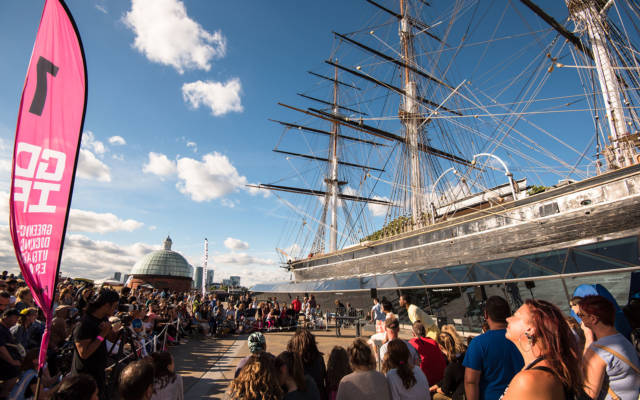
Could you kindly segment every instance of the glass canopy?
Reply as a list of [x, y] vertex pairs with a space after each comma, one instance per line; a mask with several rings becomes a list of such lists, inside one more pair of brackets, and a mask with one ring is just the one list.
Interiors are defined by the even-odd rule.
[[612, 270], [640, 269], [640, 265], [637, 236], [625, 238], [516, 257], [462, 265], [458, 265], [361, 277], [307, 281], [257, 284], [250, 289], [254, 292], [316, 292], [368, 290], [372, 288], [383, 289], [394, 289], [427, 287], [461, 286], [476, 285], [480, 283], [498, 283], [521, 280], [535, 280], [578, 275], [586, 273], [608, 272]]

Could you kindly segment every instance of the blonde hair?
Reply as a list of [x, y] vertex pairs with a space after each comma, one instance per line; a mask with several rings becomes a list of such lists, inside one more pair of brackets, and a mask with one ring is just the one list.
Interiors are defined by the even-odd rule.
[[447, 333], [451, 335], [455, 342], [455, 349], [456, 353], [463, 353], [466, 351], [467, 347], [465, 340], [460, 336], [454, 326], [455, 325], [447, 324], [442, 326], [441, 331]]
[[438, 336], [437, 342], [441, 350], [445, 356], [448, 362], [453, 362], [456, 358], [456, 345], [455, 341], [453, 337], [450, 333], [442, 331]]
[[18, 289], [16, 293], [16, 296], [17, 298], [22, 300], [26, 294], [31, 294], [29, 287], [23, 287], [19, 289]]
[[274, 357], [271, 353], [262, 352], [259, 354], [255, 354], [250, 357], [248, 361], [240, 371], [238, 375], [231, 383], [229, 387], [228, 394], [231, 399], [246, 400], [257, 400], [261, 399], [270, 400], [277, 400], [281, 398], [283, 393], [278, 380]]

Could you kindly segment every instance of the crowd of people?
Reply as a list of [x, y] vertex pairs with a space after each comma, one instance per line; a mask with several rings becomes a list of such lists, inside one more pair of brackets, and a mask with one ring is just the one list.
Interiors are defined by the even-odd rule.
[[[74, 388], [85, 387], [80, 392], [91, 394], [95, 391], [100, 399], [114, 398], [117, 392], [117, 382], [121, 372], [130, 362], [147, 358], [149, 363], [156, 366], [156, 377], [161, 383], [170, 380], [172, 389], [156, 389], [155, 399], [182, 399], [182, 391], [172, 387], [181, 385], [181, 379], [173, 377], [171, 355], [164, 350], [178, 343], [177, 337], [201, 331], [198, 321], [199, 302], [194, 294], [140, 288], [135, 290], [124, 287], [119, 292], [108, 288], [99, 288], [86, 281], [66, 279], [57, 285], [45, 364], [40, 381], [39, 398], [79, 398], [69, 393], [76, 393]], [[30, 290], [23, 281], [3, 273], [0, 278], [0, 399], [27, 399], [33, 397], [37, 389], [38, 356], [45, 327], [44, 313], [35, 304]], [[174, 389], [179, 396], [161, 394]], [[90, 391], [84, 389], [94, 386], [96, 390]]]
[[322, 312], [313, 295], [305, 297], [303, 301], [297, 296], [289, 303], [279, 300], [275, 297], [260, 301], [247, 294], [227, 296], [223, 301], [213, 294], [203, 297], [198, 293], [194, 298], [195, 319], [200, 330], [205, 334], [218, 337], [230, 334], [248, 334], [258, 331], [263, 332], [287, 330], [295, 330], [301, 322], [306, 326], [318, 327], [324, 320], [320, 317]]
[[[616, 309], [609, 299], [598, 294], [571, 299], [577, 318], [563, 314], [557, 306], [544, 300], [528, 300], [512, 314], [508, 301], [498, 296], [487, 298], [484, 308], [485, 332], [474, 337], [462, 338], [452, 325], [437, 326], [430, 317], [423, 323], [424, 312], [416, 309], [407, 296], [401, 296], [399, 306], [407, 310], [412, 323], [410, 340], [400, 339], [400, 323], [389, 302], [375, 300], [370, 316], [378, 331], [369, 341], [357, 337], [347, 349], [337, 346], [332, 349], [326, 364], [311, 331], [303, 328], [297, 330], [288, 343], [287, 350], [277, 355], [268, 352], [266, 337], [258, 331], [250, 335], [248, 341], [251, 355], [241, 360], [228, 390], [231, 399], [316, 399], [322, 400], [371, 399], [432, 399], [436, 400], [549, 399], [553, 400], [586, 399], [638, 400], [640, 393], [640, 361], [637, 349], [627, 336], [616, 329]], [[629, 323], [637, 329], [640, 315], [628, 312]], [[640, 306], [636, 301], [631, 307], [637, 311]]]
[[[39, 386], [39, 398], [67, 398], [63, 393], [74, 393], [75, 387], [83, 387], [82, 393], [91, 395], [95, 391], [100, 400], [118, 396], [118, 381], [130, 363], [142, 360], [153, 366], [161, 385], [169, 376], [172, 383], [169, 389], [160, 390], [154, 382], [153, 399], [182, 399], [181, 384], [173, 385], [174, 375], [169, 353], [164, 352], [168, 347], [179, 344], [178, 336], [199, 334], [219, 336], [296, 328], [300, 320], [306, 323], [314, 321], [321, 311], [313, 295], [301, 300], [297, 297], [289, 304], [273, 298], [260, 302], [248, 295], [227, 296], [223, 298], [213, 294], [204, 296], [194, 291], [181, 293], [140, 287], [134, 290], [124, 287], [118, 291], [105, 287], [96, 287], [88, 281], [67, 279], [58, 283], [54, 303], [46, 360]], [[37, 307], [25, 282], [5, 272], [0, 278], [0, 399], [29, 399], [36, 393], [39, 350], [45, 326], [44, 313]], [[85, 390], [94, 386], [96, 390]]]
[[[377, 331], [369, 340], [357, 338], [346, 348], [334, 346], [325, 364], [324, 354], [319, 351], [312, 329], [320, 317], [351, 315], [352, 307], [337, 301], [335, 313], [323, 314], [313, 295], [286, 303], [273, 297], [261, 302], [247, 294], [221, 297], [190, 292], [181, 293], [143, 288], [115, 290], [69, 279], [58, 283], [46, 362], [38, 383], [38, 355], [45, 324], [43, 312], [35, 305], [30, 291], [22, 281], [12, 276], [0, 276], [0, 399], [29, 399], [39, 390], [39, 398], [85, 400], [120, 398], [124, 400], [180, 400], [184, 398], [183, 383], [168, 348], [178, 344], [182, 335], [202, 335], [247, 334], [250, 355], [239, 361], [227, 394], [232, 399], [433, 399], [437, 400], [546, 399], [608, 399], [637, 400], [640, 393], [640, 366], [636, 335], [633, 345], [630, 339], [631, 327], [637, 336], [640, 304], [637, 298], [623, 313], [606, 297], [592, 294], [571, 299], [572, 316], [564, 315], [557, 306], [543, 300], [528, 300], [514, 312], [504, 298], [492, 296], [484, 304], [485, 332], [474, 337], [462, 337], [452, 325], [439, 326], [406, 295], [401, 295], [397, 304], [410, 320], [409, 330], [401, 334], [400, 321], [390, 301], [375, 299], [369, 316]], [[285, 351], [277, 355], [268, 352], [266, 332], [294, 329]]]

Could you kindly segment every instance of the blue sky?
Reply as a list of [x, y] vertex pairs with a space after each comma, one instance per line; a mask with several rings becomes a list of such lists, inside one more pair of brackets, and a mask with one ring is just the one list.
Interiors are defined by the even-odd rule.
[[[82, 37], [87, 58], [89, 96], [81, 153], [62, 268], [64, 274], [102, 279], [116, 271], [127, 272], [142, 255], [158, 246], [169, 233], [176, 249], [194, 265], [201, 263], [204, 237], [209, 238], [210, 264], [217, 271], [216, 280], [232, 275], [242, 275], [245, 284], [288, 277], [280, 268], [274, 246], [295, 245], [278, 240], [284, 225], [297, 218], [277, 198], [246, 189], [246, 183], [271, 182], [292, 172], [283, 158], [271, 152], [283, 129], [266, 120], [270, 118], [293, 121], [298, 117], [276, 105], [278, 101], [296, 105], [302, 103], [295, 94], [313, 87], [314, 81], [305, 70], [328, 71], [322, 61], [328, 57], [334, 44], [331, 31], [350, 32], [365, 25], [374, 9], [362, 1], [295, 1], [95, 0], [67, 0]], [[23, 0], [0, 2], [0, 148], [0, 197], [7, 204], [14, 129], [23, 82], [44, 1]], [[10, 269], [17, 268], [6, 225], [0, 227], [0, 261]], [[383, 218], [372, 214], [372, 225], [382, 224]], [[5, 208], [2, 220], [8, 221]], [[536, 21], [540, 29], [548, 29]]]
[[[174, 250], [181, 252], [194, 266], [201, 263], [204, 237], [209, 238], [209, 265], [217, 270], [216, 281], [231, 274], [242, 275], [245, 283], [287, 277], [278, 266], [273, 237], [279, 234], [280, 220], [274, 216], [282, 206], [273, 198], [249, 193], [244, 184], [271, 180], [273, 171], [285, 166], [270, 151], [281, 129], [266, 119], [281, 113], [276, 101], [291, 101], [296, 91], [310, 85], [305, 71], [321, 63], [331, 45], [332, 14], [327, 6], [310, 3], [300, 9], [297, 1], [268, 2], [132, 1], [69, 0], [68, 5], [78, 25], [87, 58], [89, 97], [83, 137], [83, 149], [76, 180], [62, 271], [71, 275], [102, 278], [116, 271], [126, 272], [141, 255], [159, 246], [168, 233], [173, 238]], [[8, 198], [11, 155], [19, 98], [44, 1], [4, 1], [0, 6], [0, 48], [5, 55], [0, 65], [0, 123], [3, 204]], [[1, 257], [8, 269], [16, 269], [7, 227], [3, 227]], [[316, 16], [311, 21], [300, 14]]]

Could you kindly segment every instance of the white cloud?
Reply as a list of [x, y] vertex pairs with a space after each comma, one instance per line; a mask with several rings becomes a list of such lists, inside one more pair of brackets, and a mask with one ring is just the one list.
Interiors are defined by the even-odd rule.
[[81, 148], [88, 150], [96, 154], [101, 155], [105, 153], [106, 149], [103, 143], [95, 138], [95, 135], [90, 131], [84, 131], [83, 134], [81, 144]]
[[101, 12], [105, 14], [108, 14], [108, 12], [105, 6], [101, 4], [96, 4], [95, 7], [97, 9]]
[[75, 277], [86, 277], [92, 279], [97, 279], [113, 275], [113, 272], [129, 273], [136, 262], [149, 252], [156, 250], [160, 246], [141, 243], [136, 243], [126, 246], [122, 246], [109, 241], [103, 241], [93, 240], [83, 235], [77, 234], [71, 234], [66, 237], [61, 267], [61, 271], [63, 275]]
[[113, 136], [108, 139], [109, 143], [113, 145], [126, 145], [126, 141], [123, 137], [119, 136], [115, 135], [117, 136]]
[[228, 208], [235, 208], [237, 202], [234, 201], [230, 199], [224, 198], [222, 198], [221, 201], [221, 205]]
[[[368, 208], [372, 215], [377, 217], [378, 216], [383, 216], [387, 213], [389, 206], [380, 204], [369, 203]], [[374, 199], [379, 200], [389, 201], [389, 199], [385, 197], [377, 196], [373, 196]]]
[[123, 220], [111, 213], [98, 213], [90, 211], [71, 209], [69, 220], [69, 231], [74, 232], [89, 232], [104, 233], [118, 231], [132, 231], [141, 228], [144, 224], [141, 222], [131, 219]]
[[[73, 232], [87, 232], [102, 233], [118, 231], [133, 231], [143, 226], [143, 223], [132, 219], [123, 220], [111, 213], [98, 213], [91, 211], [80, 210], [72, 208], [70, 211], [68, 231]], [[9, 199], [10, 195], [8, 192], [0, 191], [0, 225], [9, 224]]]
[[194, 153], [197, 153], [198, 150], [197, 145], [195, 142], [189, 141], [186, 144], [187, 147], [192, 149]]
[[80, 178], [90, 180], [95, 180], [103, 182], [110, 182], [111, 180], [110, 170], [108, 166], [98, 159], [95, 156], [92, 152], [86, 149], [80, 149], [77, 172], [77, 176]]
[[12, 169], [12, 160], [4, 159], [6, 160], [0, 160], [0, 172], [2, 172], [11, 173]]
[[149, 160], [143, 167], [143, 171], [163, 177], [167, 177], [177, 173], [178, 181], [175, 186], [181, 193], [189, 196], [193, 201], [202, 202], [220, 199], [221, 204], [226, 207], [234, 208], [237, 203], [230, 199], [223, 198], [228, 194], [238, 190], [245, 190], [252, 195], [261, 193], [266, 197], [270, 196], [267, 191], [254, 189], [246, 187], [248, 182], [245, 176], [240, 175], [227, 156], [214, 152], [205, 155], [199, 160], [188, 157], [179, 157], [176, 161], [172, 161], [164, 154], [149, 152]]
[[147, 173], [151, 173], [159, 176], [164, 177], [174, 174], [176, 171], [176, 163], [168, 159], [166, 155], [158, 153], [151, 152], [148, 154], [149, 158], [148, 163], [144, 164], [143, 168], [143, 172]]
[[271, 191], [267, 189], [263, 189], [254, 187], [246, 187], [247, 191], [253, 196], [260, 194], [265, 198], [269, 198], [271, 195]]
[[274, 265], [277, 263], [271, 259], [265, 259], [259, 258], [249, 255], [245, 253], [238, 253], [232, 252], [213, 256], [214, 262], [219, 264], [238, 265], [248, 265], [252, 264], [263, 265]]
[[226, 50], [226, 39], [219, 30], [213, 33], [208, 32], [199, 24], [188, 16], [183, 2], [179, 0], [133, 0], [131, 9], [124, 17], [124, 22], [135, 34], [134, 47], [152, 61], [173, 67], [181, 74], [187, 69], [200, 69], [208, 71], [211, 67], [210, 63], [213, 58], [225, 56]]
[[[61, 267], [62, 276], [81, 277], [92, 279], [98, 279], [113, 275], [113, 272], [129, 273], [136, 262], [146, 254], [151, 251], [158, 249], [159, 245], [151, 245], [143, 243], [139, 243], [123, 246], [107, 241], [98, 241], [79, 234], [68, 234], [66, 237]], [[0, 226], [0, 264], [4, 265], [7, 270], [17, 272], [18, 268], [8, 226]]]
[[180, 192], [189, 196], [196, 202], [208, 201], [220, 198], [240, 188], [244, 188], [247, 183], [246, 177], [241, 176], [226, 156], [216, 152], [212, 152], [203, 156], [201, 161], [186, 157], [178, 159], [177, 164], [177, 170], [179, 181], [176, 186]]
[[[62, 276], [81, 277], [92, 279], [98, 279], [110, 276], [115, 272], [129, 273], [136, 262], [149, 252], [159, 249], [160, 245], [153, 245], [139, 242], [127, 245], [121, 245], [108, 241], [94, 240], [84, 235], [71, 233], [66, 236], [61, 269]], [[289, 274], [282, 269], [277, 267], [275, 261], [252, 256], [242, 253], [232, 253], [211, 257], [215, 263], [216, 282], [233, 275], [241, 275], [241, 284], [248, 287], [258, 283], [272, 281], [283, 281], [288, 279]], [[0, 224], [0, 264], [10, 272], [18, 273], [18, 268], [8, 226]], [[0, 192], [0, 200], [8, 204], [7, 198], [8, 194]], [[195, 259], [200, 257], [186, 257]]]
[[240, 94], [242, 89], [239, 78], [233, 78], [224, 83], [212, 81], [198, 81], [189, 83], [185, 83], [182, 87], [183, 99], [193, 107], [197, 109], [202, 105], [211, 109], [212, 116], [220, 116], [230, 112], [242, 112], [243, 108], [241, 101]]
[[224, 242], [225, 247], [226, 247], [231, 250], [244, 250], [249, 248], [249, 244], [247, 242], [239, 240], [234, 238], [228, 237]]
[[11, 195], [7, 192], [0, 191], [0, 225], [9, 224], [9, 209], [10, 205], [9, 200]]

